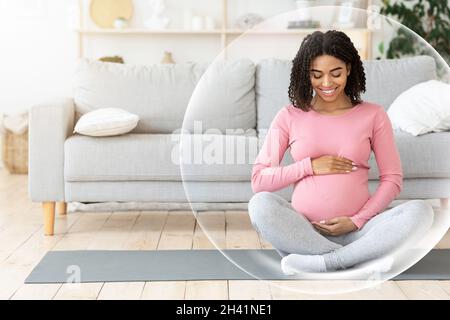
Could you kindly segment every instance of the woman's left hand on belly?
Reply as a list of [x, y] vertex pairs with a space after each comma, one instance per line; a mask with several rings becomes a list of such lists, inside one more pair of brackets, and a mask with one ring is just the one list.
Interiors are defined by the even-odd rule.
[[338, 236], [357, 230], [357, 227], [350, 218], [346, 216], [338, 217], [329, 220], [317, 222], [312, 222], [313, 226], [321, 233], [327, 235], [334, 236]]

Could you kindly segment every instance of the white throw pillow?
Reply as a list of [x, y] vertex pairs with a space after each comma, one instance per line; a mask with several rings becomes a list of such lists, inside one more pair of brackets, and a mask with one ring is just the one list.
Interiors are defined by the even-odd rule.
[[127, 133], [134, 129], [137, 125], [139, 120], [139, 116], [118, 108], [102, 108], [87, 113], [81, 116], [79, 120], [78, 120], [74, 129], [74, 133], [90, 136], [112, 136]]
[[397, 97], [388, 109], [387, 113], [392, 123], [394, 129], [400, 129], [415, 136], [431, 132], [440, 132], [450, 130], [450, 85], [436, 80], [430, 80], [416, 85], [405, 91]]

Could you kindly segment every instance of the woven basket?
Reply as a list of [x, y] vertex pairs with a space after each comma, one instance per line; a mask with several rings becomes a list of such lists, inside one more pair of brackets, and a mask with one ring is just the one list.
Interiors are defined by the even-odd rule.
[[22, 134], [15, 134], [9, 130], [6, 129], [3, 138], [3, 161], [5, 166], [10, 173], [15, 174], [28, 174], [28, 131]]

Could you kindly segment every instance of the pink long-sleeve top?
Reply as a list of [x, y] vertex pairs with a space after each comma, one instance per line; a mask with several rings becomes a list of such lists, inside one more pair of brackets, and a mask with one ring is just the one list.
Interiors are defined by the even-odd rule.
[[[339, 216], [348, 216], [359, 229], [374, 216], [384, 210], [401, 191], [403, 175], [400, 157], [396, 146], [391, 122], [382, 106], [364, 101], [344, 113], [337, 115], [326, 115], [313, 110], [306, 112], [292, 105], [284, 106], [276, 115], [271, 124], [263, 145], [257, 156], [252, 171], [251, 184], [254, 192], [268, 191], [273, 192], [294, 184], [294, 189], [291, 201], [292, 207], [311, 221], [327, 220]], [[312, 168], [312, 160], [325, 155], [333, 155], [347, 158], [355, 162], [358, 169], [349, 173], [335, 174], [315, 175]], [[370, 167], [367, 162], [373, 149], [379, 171], [379, 183], [375, 193], [371, 195], [368, 188], [368, 174]], [[290, 154], [295, 162], [286, 166], [279, 166], [287, 148], [290, 148]]]

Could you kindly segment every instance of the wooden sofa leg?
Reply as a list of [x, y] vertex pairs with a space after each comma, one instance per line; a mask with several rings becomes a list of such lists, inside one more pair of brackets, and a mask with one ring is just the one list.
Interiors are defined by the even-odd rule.
[[448, 200], [450, 199], [446, 198], [441, 198], [440, 201], [440, 205], [441, 209], [448, 209]]
[[55, 210], [55, 202], [43, 202], [44, 220], [44, 234], [47, 236], [52, 236], [54, 233]]
[[57, 208], [58, 214], [63, 216], [67, 214], [67, 203], [65, 202], [58, 202], [58, 204]]

